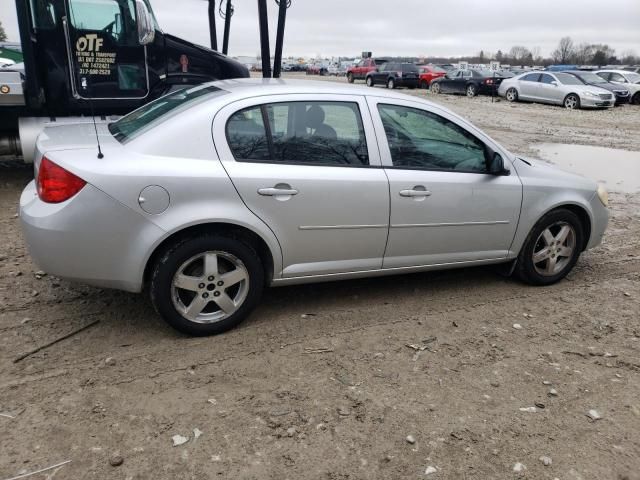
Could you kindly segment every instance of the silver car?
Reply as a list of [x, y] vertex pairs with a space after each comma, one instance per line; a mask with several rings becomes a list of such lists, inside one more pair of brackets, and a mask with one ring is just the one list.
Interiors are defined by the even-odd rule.
[[94, 125], [59, 126], [46, 129], [37, 142], [35, 178], [25, 189], [20, 200], [20, 220], [33, 260], [50, 274], [94, 285], [138, 292], [148, 288], [157, 311], [175, 328], [194, 335], [218, 333], [237, 325], [256, 306], [264, 287], [503, 263], [529, 284], [545, 285], [560, 281], [573, 267], [582, 251], [600, 244], [608, 220], [606, 191], [590, 180], [512, 154], [467, 121], [439, 105], [399, 93], [321, 82], [246, 79], [211, 83], [171, 93], [98, 130], [102, 155], [98, 155]]
[[615, 103], [615, 98], [611, 91], [585, 84], [571, 74], [559, 72], [541, 72], [537, 71], [524, 73], [512, 78], [502, 81], [497, 93], [512, 103], [519, 100], [562, 105], [568, 109], [614, 107]]

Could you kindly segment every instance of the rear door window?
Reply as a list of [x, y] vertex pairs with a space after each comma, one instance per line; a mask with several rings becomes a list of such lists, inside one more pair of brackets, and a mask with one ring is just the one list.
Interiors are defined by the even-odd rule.
[[539, 78], [540, 74], [538, 73], [532, 73], [526, 75], [521, 78], [521, 81], [537, 82]]
[[314, 165], [369, 166], [367, 145], [361, 115], [357, 103], [347, 102], [336, 102], [306, 101], [304, 102], [286, 102], [269, 104], [242, 110], [232, 115], [227, 124], [227, 137], [231, 151], [237, 161], [256, 161]]

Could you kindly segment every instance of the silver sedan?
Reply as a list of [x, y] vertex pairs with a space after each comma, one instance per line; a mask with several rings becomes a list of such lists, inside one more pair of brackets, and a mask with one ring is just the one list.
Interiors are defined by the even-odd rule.
[[590, 180], [511, 153], [467, 121], [439, 105], [398, 93], [305, 81], [297, 82], [249, 79], [206, 84], [167, 95], [98, 130], [102, 156], [98, 155], [94, 125], [59, 126], [46, 129], [38, 140], [34, 180], [25, 188], [20, 201], [21, 224], [33, 259], [48, 273], [93, 285], [137, 292], [147, 289], [158, 312], [175, 328], [194, 335], [216, 334], [237, 325], [256, 306], [264, 287], [490, 264], [504, 264], [526, 283], [543, 286], [559, 281], [575, 266], [581, 252], [600, 243], [608, 221], [606, 191]]
[[562, 105], [569, 109], [614, 107], [615, 103], [615, 96], [609, 91], [595, 86], [587, 85], [569, 73], [536, 72], [524, 73], [512, 78], [502, 81], [497, 93], [512, 103], [519, 100]]

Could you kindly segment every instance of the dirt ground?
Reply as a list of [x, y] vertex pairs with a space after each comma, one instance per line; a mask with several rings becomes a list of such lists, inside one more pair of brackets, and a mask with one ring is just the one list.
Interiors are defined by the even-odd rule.
[[[36, 275], [38, 268], [31, 263], [15, 216], [20, 191], [31, 178], [30, 168], [0, 168], [0, 480], [68, 461], [72, 462], [27, 478], [84, 479], [422, 479], [640, 479], [640, 194], [611, 193], [611, 222], [602, 246], [584, 254], [571, 276], [550, 288], [532, 288], [483, 268], [274, 289], [267, 291], [262, 304], [239, 329], [211, 338], [187, 338], [166, 327], [143, 296], [74, 285], [50, 276]], [[515, 152], [533, 155], [530, 146], [544, 141], [609, 146], [640, 151], [640, 107], [621, 107], [614, 110], [569, 112], [561, 108], [440, 95], [435, 100], [465, 116]], [[20, 355], [98, 319], [98, 323], [15, 364]], [[173, 435], [188, 437], [187, 443], [173, 447]], [[587, 414], [595, 409], [601, 418], [593, 421]], [[553, 462], [544, 466], [542, 456]]]

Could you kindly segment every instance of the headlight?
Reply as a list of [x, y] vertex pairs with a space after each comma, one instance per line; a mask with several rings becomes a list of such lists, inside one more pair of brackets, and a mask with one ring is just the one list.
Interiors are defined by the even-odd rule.
[[599, 97], [599, 95], [588, 91], [587, 91], [583, 93], [585, 94], [583, 95], [590, 97]]
[[605, 207], [609, 206], [608, 205], [608, 193], [606, 189], [603, 185], [599, 184], [597, 189], [597, 193], [600, 200]]

